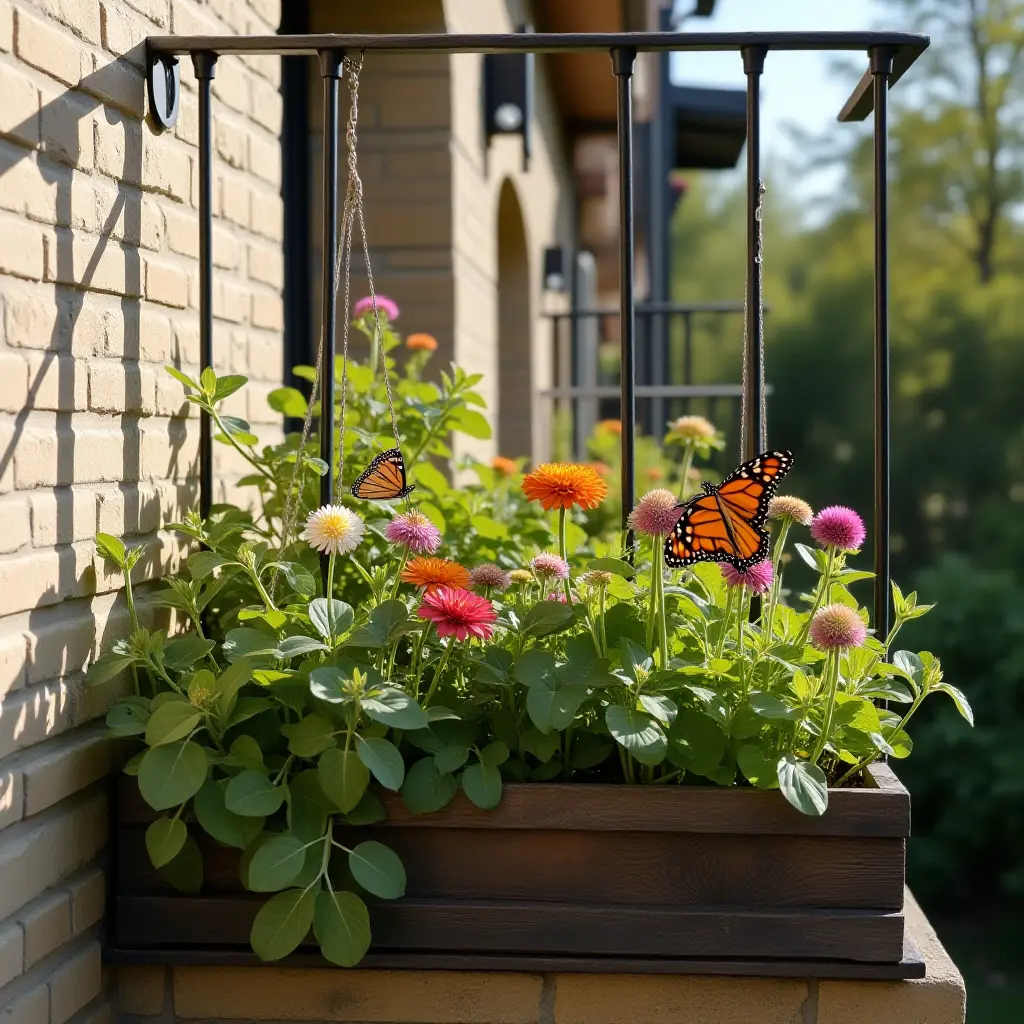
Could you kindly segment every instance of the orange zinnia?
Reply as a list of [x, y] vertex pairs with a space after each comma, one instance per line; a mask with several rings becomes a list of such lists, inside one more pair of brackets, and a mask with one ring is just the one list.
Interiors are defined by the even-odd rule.
[[530, 501], [539, 501], [545, 511], [556, 508], [568, 509], [575, 505], [588, 509], [596, 508], [607, 494], [607, 487], [598, 474], [591, 466], [566, 463], [545, 463], [524, 477], [521, 489]]
[[421, 587], [425, 587], [427, 593], [431, 593], [439, 587], [447, 587], [455, 589], [469, 589], [470, 577], [468, 570], [458, 563], [448, 559], [433, 557], [418, 557], [409, 561], [402, 573], [401, 579], [405, 582]]
[[411, 350], [432, 352], [436, 350], [438, 346], [436, 339], [432, 335], [425, 333], [413, 333], [408, 336], [405, 343], [406, 348]]
[[647, 469], [645, 474], [647, 479], [653, 482], [658, 481], [664, 478], [664, 472], [659, 466], [654, 466]]
[[611, 476], [611, 468], [605, 463], [601, 461], [593, 461], [585, 464], [590, 468], [594, 470], [600, 477], [605, 478]]
[[491, 468], [497, 473], [502, 476], [514, 476], [518, 470], [518, 467], [515, 461], [506, 457], [496, 456], [491, 461]]
[[597, 425], [598, 432], [604, 432], [616, 434], [621, 434], [622, 428], [621, 421], [614, 419], [601, 420]]

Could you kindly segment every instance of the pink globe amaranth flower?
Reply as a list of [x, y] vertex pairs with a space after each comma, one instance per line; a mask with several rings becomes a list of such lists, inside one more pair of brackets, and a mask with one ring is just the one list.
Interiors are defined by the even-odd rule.
[[[386, 316], [389, 321], [395, 321], [399, 316], [400, 311], [396, 302], [384, 295], [375, 295], [377, 311]], [[369, 295], [356, 301], [353, 308], [353, 317], [357, 319], [373, 312], [374, 300]]]
[[548, 594], [545, 599], [551, 601], [556, 601], [563, 604], [567, 604], [568, 602], [565, 593], [561, 591], [557, 591]]
[[534, 558], [530, 564], [536, 576], [542, 579], [555, 579], [560, 581], [568, 579], [570, 571], [568, 563], [558, 556], [552, 553], [541, 553]]
[[451, 636], [460, 641], [473, 637], [486, 641], [492, 637], [497, 615], [490, 601], [470, 591], [439, 587], [431, 593], [425, 595], [417, 613], [419, 617], [434, 622], [438, 637]]
[[815, 515], [810, 528], [810, 533], [819, 546], [823, 548], [834, 547], [843, 551], [856, 551], [861, 547], [866, 535], [864, 522], [856, 511], [847, 507], [838, 505], [824, 508]]
[[835, 603], [821, 608], [814, 616], [810, 624], [809, 635], [814, 646], [823, 651], [847, 649], [860, 646], [867, 637], [867, 629], [857, 612], [846, 605]]
[[421, 512], [413, 510], [394, 517], [388, 525], [385, 532], [388, 540], [392, 543], [406, 547], [412, 554], [433, 554], [441, 544], [441, 534], [437, 527]]
[[499, 592], [507, 589], [512, 584], [509, 574], [493, 563], [485, 563], [472, 568], [469, 573], [471, 585], [476, 588], [488, 588]]
[[774, 579], [774, 572], [772, 562], [767, 559], [749, 566], [746, 570], [741, 570], [728, 563], [722, 563], [720, 567], [721, 573], [728, 586], [733, 587], [739, 586], [748, 588], [756, 594], [763, 594], [769, 591]]
[[664, 489], [653, 489], [643, 496], [630, 514], [628, 522], [630, 527], [638, 533], [650, 536], [665, 536], [671, 532], [683, 510], [674, 492]]

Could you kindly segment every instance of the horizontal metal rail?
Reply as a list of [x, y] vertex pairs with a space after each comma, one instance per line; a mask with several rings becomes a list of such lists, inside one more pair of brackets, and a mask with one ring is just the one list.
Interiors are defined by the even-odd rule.
[[[248, 36], [152, 36], [146, 41], [151, 54], [175, 56], [207, 52], [219, 55], [238, 54], [314, 54], [330, 50], [351, 50], [405, 53], [575, 53], [627, 48], [635, 52], [700, 51], [740, 51], [753, 47], [769, 51], [826, 50], [868, 51], [882, 46], [892, 51], [892, 70], [887, 80], [890, 87], [908, 70], [930, 43], [927, 35], [899, 32], [860, 31], [856, 32], [764, 32], [730, 33], [665, 32], [486, 34], [328, 34]], [[838, 119], [845, 121], [864, 120], [873, 110], [872, 76], [867, 72], [843, 107]]]
[[[703, 302], [682, 304], [666, 302], [638, 303], [636, 307], [637, 316], [665, 315], [670, 316], [685, 316], [699, 314], [743, 313], [744, 307], [743, 302]], [[542, 314], [546, 318], [555, 320], [589, 318], [608, 318], [617, 317], [620, 312], [616, 306], [588, 309], [575, 309], [546, 312]]]
[[[710, 384], [706, 385], [636, 385], [633, 392], [637, 398], [731, 398], [742, 397], [742, 386], [738, 384]], [[620, 391], [617, 385], [580, 385], [547, 389], [539, 391], [540, 397], [559, 399], [586, 398], [619, 398]], [[771, 385], [766, 385], [765, 393], [770, 395], [773, 389]]]

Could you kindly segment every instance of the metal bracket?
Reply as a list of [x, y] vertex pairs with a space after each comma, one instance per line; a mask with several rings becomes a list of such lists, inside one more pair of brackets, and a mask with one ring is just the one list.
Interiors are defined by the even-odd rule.
[[154, 127], [159, 131], [173, 128], [178, 118], [180, 95], [180, 66], [177, 57], [163, 53], [157, 53], [147, 48], [147, 87], [149, 103], [149, 110]]

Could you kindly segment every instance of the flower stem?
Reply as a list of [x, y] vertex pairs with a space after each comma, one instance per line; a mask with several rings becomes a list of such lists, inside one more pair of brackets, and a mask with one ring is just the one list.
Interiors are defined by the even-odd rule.
[[748, 617], [748, 603], [745, 599], [745, 588], [739, 587], [739, 612], [737, 618], [737, 663], [739, 667], [742, 694], [741, 703], [745, 703], [749, 692], [751, 672], [746, 671], [744, 666], [745, 624]]
[[775, 614], [781, 593], [782, 556], [791, 522], [788, 516], [781, 520], [780, 530], [775, 544], [772, 556], [773, 568], [773, 581], [763, 619], [765, 636], [770, 643], [773, 636]]
[[409, 550], [408, 546], [403, 546], [402, 555], [400, 561], [391, 595], [392, 600], [397, 598], [401, 582], [402, 575], [407, 563], [409, 554]]
[[[861, 771], [878, 758], [873, 754], [863, 759], [852, 767], [835, 783], [836, 788], [840, 786], [852, 776]], [[914, 701], [911, 707], [900, 721], [891, 735], [896, 735], [904, 729], [926, 695], [923, 690]]]
[[661, 561], [661, 550], [664, 538], [656, 534], [653, 538], [652, 569], [652, 583], [656, 584], [657, 598], [657, 622], [658, 640], [660, 655], [660, 666], [663, 671], [668, 669], [668, 649], [667, 626], [665, 606], [664, 573]]
[[606, 592], [606, 586], [600, 586], [599, 592], [600, 636], [603, 656], [608, 657], [608, 644], [605, 624]]
[[333, 551], [329, 556], [326, 586], [327, 616], [329, 646], [333, 652], [335, 634], [334, 627], [333, 602], [333, 589], [336, 555]]
[[737, 588], [733, 587], [729, 587], [727, 595], [727, 600], [721, 628], [716, 648], [714, 658], [719, 659], [723, 656], [725, 639], [729, 626], [729, 622], [733, 608], [735, 592]]
[[797, 641], [797, 646], [801, 647], [806, 643], [809, 632], [811, 622], [831, 588], [831, 578], [834, 568], [836, 550], [833, 545], [828, 545], [825, 569], [820, 578], [818, 587], [816, 589], [811, 609]]
[[443, 653], [439, 663], [435, 671], [431, 684], [425, 697], [422, 706], [425, 709], [429, 704], [440, 683], [441, 676], [446, 666], [451, 650], [454, 645], [454, 641], [450, 639]]
[[831, 650], [827, 653], [826, 667], [828, 691], [825, 715], [823, 719], [821, 731], [809, 762], [816, 764], [827, 742], [832, 726], [839, 675], [839, 655], [837, 651]]
[[[565, 563], [568, 564], [566, 537], [566, 509], [563, 507], [559, 509], [559, 524], [558, 528], [559, 536], [559, 548], [560, 556]], [[567, 576], [563, 583], [565, 597], [568, 604], [572, 604], [569, 578]]]
[[692, 442], [687, 442], [684, 446], [683, 455], [681, 465], [681, 477], [679, 487], [679, 501], [683, 503], [686, 499], [687, 483], [694, 453], [694, 447]]

